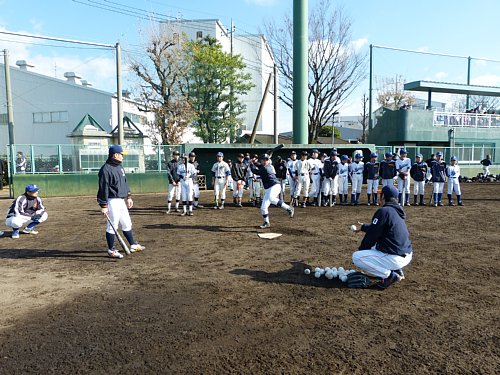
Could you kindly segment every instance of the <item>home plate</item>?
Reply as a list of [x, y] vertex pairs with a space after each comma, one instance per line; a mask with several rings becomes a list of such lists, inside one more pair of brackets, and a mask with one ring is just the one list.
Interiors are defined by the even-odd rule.
[[281, 236], [283, 234], [279, 233], [258, 233], [259, 238], [269, 239], [273, 239]]

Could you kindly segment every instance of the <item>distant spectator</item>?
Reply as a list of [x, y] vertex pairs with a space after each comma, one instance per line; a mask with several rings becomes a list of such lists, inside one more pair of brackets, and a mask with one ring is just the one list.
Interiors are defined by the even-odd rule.
[[17, 154], [16, 163], [16, 171], [23, 174], [26, 173], [26, 168], [27, 162], [26, 158], [23, 153], [24, 152], [19, 151]]
[[59, 173], [60, 170], [59, 165], [57, 165], [52, 168], [52, 172], [57, 173]]
[[3, 190], [4, 170], [4, 163], [3, 159], [0, 158], [0, 190]]

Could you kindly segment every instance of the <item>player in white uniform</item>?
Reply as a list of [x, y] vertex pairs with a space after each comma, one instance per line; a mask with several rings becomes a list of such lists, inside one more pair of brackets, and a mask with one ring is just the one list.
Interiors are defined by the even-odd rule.
[[296, 171], [297, 155], [295, 151], [292, 151], [290, 157], [290, 158], [287, 162], [287, 178], [290, 190], [291, 202], [290, 204], [293, 205], [294, 201], [294, 197], [296, 186], [297, 180]]
[[460, 168], [457, 164], [457, 156], [452, 156], [450, 161], [450, 165], [446, 169], [446, 174], [448, 177], [447, 195], [449, 202], [449, 206], [454, 206], [452, 199], [452, 194], [454, 191], [457, 197], [457, 201], [459, 206], [464, 206], [461, 197], [461, 192], [459, 179], [460, 175]]
[[[404, 148], [399, 150], [400, 158], [396, 162], [396, 170], [398, 174], [397, 181], [398, 179], [398, 186], [399, 196], [398, 201], [400, 205], [404, 205], [409, 206], [410, 190], [410, 177], [409, 173], [412, 165], [411, 159], [407, 157], [407, 152]], [[403, 203], [402, 196], [404, 192], [405, 198]]]
[[195, 171], [196, 169], [196, 173], [193, 177], [193, 187], [194, 203], [193, 208], [203, 208], [203, 206], [199, 204], [200, 191], [199, 186], [199, 180], [198, 176], [200, 173], [199, 167], [199, 163], [194, 159], [196, 159], [196, 155], [194, 152], [190, 152], [189, 157], [189, 163], [193, 164]]
[[310, 162], [307, 158], [308, 154], [307, 151], [302, 151], [301, 155], [301, 159], [297, 161], [296, 166], [296, 171], [297, 183], [294, 197], [295, 205], [298, 205], [299, 203], [301, 192], [303, 192], [304, 199], [302, 203], [302, 207], [305, 208], [307, 204], [309, 194], [310, 180], [310, 173], [312, 169]]
[[[179, 163], [177, 171], [180, 179], [183, 210], [180, 216], [193, 216], [193, 199], [194, 195], [193, 180], [194, 176], [196, 176], [197, 172], [193, 164], [188, 162], [188, 157], [184, 153], [182, 156], [182, 163]], [[189, 210], [187, 210], [187, 206], [189, 206]]]
[[311, 181], [312, 181], [309, 193], [309, 201], [313, 200], [312, 206], [318, 206], [318, 198], [320, 191], [321, 185], [320, 181], [321, 181], [320, 169], [322, 168], [322, 162], [318, 159], [319, 151], [315, 149], [312, 152], [311, 158], [309, 160], [311, 167]]
[[[226, 190], [230, 173], [230, 169], [227, 163], [223, 159], [224, 155], [222, 152], [218, 152], [216, 156], [217, 158], [217, 162], [213, 164], [213, 166], [211, 170], [212, 174], [212, 184], [214, 188], [215, 204], [214, 209], [224, 209], [224, 205], [226, 196]], [[219, 207], [219, 197], [221, 202]]]
[[341, 155], [341, 162], [338, 166], [338, 171], [339, 179], [338, 177], [339, 189], [339, 196], [341, 205], [348, 205], [348, 186], [349, 166], [348, 161], [349, 157], [346, 155]]
[[363, 180], [364, 167], [363, 156], [361, 153], [356, 153], [354, 162], [350, 164], [349, 168], [349, 172], [351, 176], [352, 189], [351, 192], [351, 205], [359, 205], [359, 197], [361, 192]]

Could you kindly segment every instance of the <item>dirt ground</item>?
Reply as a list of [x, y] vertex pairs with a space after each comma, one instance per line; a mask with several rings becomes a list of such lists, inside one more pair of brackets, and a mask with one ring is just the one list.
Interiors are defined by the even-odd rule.
[[[303, 273], [304, 268], [331, 266], [351, 268], [351, 254], [358, 246], [362, 237], [349, 231], [349, 224], [369, 221], [376, 208], [368, 206], [296, 209], [296, 218], [290, 220], [284, 211], [271, 208], [271, 231], [284, 234], [275, 240], [258, 239], [259, 209], [226, 207], [223, 211], [206, 208], [195, 211], [194, 218], [165, 214], [166, 195], [137, 195], [132, 213], [135, 236], [148, 249], [118, 261], [107, 258], [104, 234], [105, 219], [100, 215], [94, 197], [45, 199], [50, 219], [39, 227], [39, 236], [23, 235], [17, 241], [8, 236], [0, 239], [0, 374], [67, 374], [88, 373], [111, 374], [302, 374], [306, 373], [325, 374], [496, 374], [500, 373], [499, 298], [500, 184], [462, 184], [465, 207], [407, 207], [408, 225], [415, 250], [413, 262], [406, 268], [406, 279], [385, 291], [346, 289], [339, 280], [316, 279]], [[11, 201], [3, 198], [0, 202], [0, 211], [5, 212]], [[203, 192], [202, 203], [211, 201], [210, 192]]]

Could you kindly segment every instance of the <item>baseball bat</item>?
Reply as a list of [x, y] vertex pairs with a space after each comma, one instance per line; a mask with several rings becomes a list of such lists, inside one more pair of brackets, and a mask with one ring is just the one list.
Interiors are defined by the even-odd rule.
[[271, 157], [274, 152], [283, 148], [284, 146], [284, 144], [280, 144], [278, 145], [271, 150], [268, 150], [269, 157]]
[[333, 180], [330, 180], [330, 185], [329, 202], [329, 206], [332, 207], [333, 205]]
[[129, 248], [111, 221], [109, 216], [108, 213], [105, 213], [105, 215], [107, 219], [108, 222], [112, 228], [120, 243], [120, 244], [126, 253], [128, 255], [132, 254], [131, 253]]

